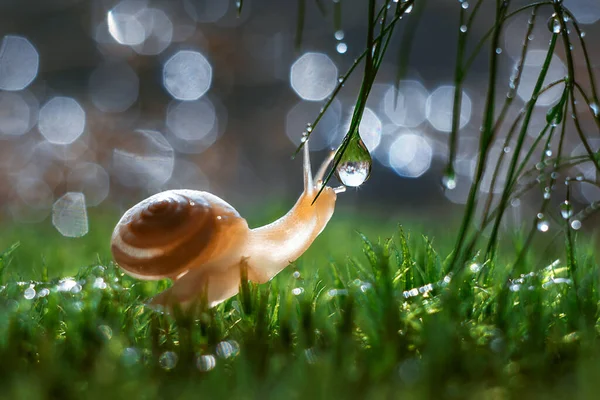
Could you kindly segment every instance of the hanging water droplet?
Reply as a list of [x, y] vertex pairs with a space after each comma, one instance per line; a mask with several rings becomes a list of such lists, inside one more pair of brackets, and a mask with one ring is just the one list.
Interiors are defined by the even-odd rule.
[[538, 231], [543, 232], [547, 232], [549, 229], [549, 225], [548, 221], [546, 221], [543, 214], [542, 213], [538, 213], [537, 218], [538, 216], [538, 220], [537, 227]]
[[553, 153], [551, 149], [547, 149], [545, 152], [545, 154], [547, 157], [551, 157]]
[[463, 1], [465, 2], [462, 2], [461, 7], [464, 9], [468, 9], [469, 7], [469, 3], [467, 1]]
[[571, 228], [575, 230], [579, 230], [580, 229], [582, 225], [580, 221], [578, 220], [573, 220], [570, 225], [571, 225]]
[[580, 173], [580, 174], [577, 175], [576, 178], [577, 181], [583, 181], [584, 179], [584, 175]]
[[456, 176], [453, 170], [448, 170], [444, 175], [441, 182], [443, 187], [448, 190], [452, 190], [456, 188]]
[[599, 116], [600, 112], [600, 107], [594, 102], [592, 103], [590, 103], [589, 106], [593, 114], [596, 118]]
[[573, 210], [572, 206], [568, 200], [565, 200], [560, 206], [561, 216], [565, 219], [569, 219], [573, 214]]
[[562, 101], [560, 102], [549, 109], [546, 115], [546, 122], [553, 126], [556, 126], [562, 122], [563, 114], [562, 110], [564, 105]]
[[580, 34], [580, 37], [583, 38], [584, 38], [586, 34], [585, 33], [583, 30]]
[[561, 32], [561, 24], [555, 12], [548, 20], [548, 29], [553, 33], [557, 34]]
[[404, 12], [404, 14], [408, 14], [412, 12], [413, 8], [413, 4], [412, 4], [408, 6]]
[[461, 25], [459, 29], [460, 29], [460, 32], [465, 33], [466, 33], [468, 29], [467, 25]]
[[334, 33], [335, 40], [342, 40], [344, 38], [345, 34], [343, 30], [339, 30]]
[[350, 141], [350, 142], [341, 158], [339, 163], [335, 171], [336, 178], [346, 186], [355, 187], [362, 185], [369, 177], [371, 172], [372, 160], [371, 155], [361, 139], [359, 135], [355, 135]]

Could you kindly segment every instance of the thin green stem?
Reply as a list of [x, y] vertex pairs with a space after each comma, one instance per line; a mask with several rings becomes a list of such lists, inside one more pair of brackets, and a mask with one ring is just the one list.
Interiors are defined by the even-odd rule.
[[551, 39], [549, 48], [540, 73], [534, 88], [531, 99], [528, 105], [524, 118], [519, 136], [516, 143], [515, 150], [507, 176], [507, 183], [504, 188], [500, 203], [500, 210], [494, 224], [486, 251], [486, 256], [490, 256], [497, 243], [498, 232], [504, 209], [509, 197], [510, 191], [511, 183], [514, 178], [514, 175], [519, 156], [534, 108], [544, 81], [548, 71], [556, 43], [557, 39], [557, 35], [553, 34]]

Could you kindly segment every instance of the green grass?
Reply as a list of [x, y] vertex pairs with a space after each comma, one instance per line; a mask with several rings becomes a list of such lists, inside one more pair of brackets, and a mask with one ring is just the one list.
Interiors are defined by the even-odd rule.
[[[551, 254], [542, 252], [527, 257], [528, 266], [542, 266], [534, 274], [508, 276], [508, 260], [478, 264], [450, 278], [445, 273], [453, 237], [420, 235], [424, 228], [397, 227], [392, 221], [358, 220], [341, 211], [306, 255], [266, 285], [242, 284], [242, 293], [214, 309], [188, 314], [163, 315], [144, 306], [143, 302], [169, 283], [142, 282], [126, 276], [109, 261], [107, 242], [114, 218], [103, 216], [91, 219], [96, 234], [77, 240], [62, 238], [50, 228], [4, 230], [0, 235], [2, 246], [19, 235], [21, 245], [5, 251], [0, 260], [3, 287], [0, 293], [0, 378], [3, 388], [0, 398], [181, 398], [504, 398], [529, 396], [539, 398], [591, 398], [600, 385], [595, 377], [600, 371], [598, 337], [598, 265], [591, 245], [575, 238], [574, 254], [578, 267], [574, 276], [569, 272], [565, 258], [555, 261]], [[73, 281], [60, 282], [63, 271], [74, 274]], [[514, 252], [524, 242], [515, 235]], [[507, 249], [506, 260], [514, 259], [514, 253]], [[201, 370], [214, 361], [212, 370]]]
[[[429, 214], [405, 216], [386, 210], [383, 216], [354, 215], [339, 208], [329, 226], [301, 259], [267, 284], [256, 286], [243, 281], [240, 294], [214, 309], [197, 308], [191, 313], [162, 314], [144, 306], [146, 300], [167, 287], [168, 282], [141, 282], [126, 276], [112, 264], [108, 246], [111, 230], [120, 215], [99, 212], [91, 218], [91, 231], [84, 239], [66, 240], [48, 225], [3, 227], [0, 231], [0, 398], [370, 398], [452, 398], [493, 399], [516, 398], [595, 398], [600, 388], [599, 272], [596, 240], [569, 224], [583, 222], [598, 210], [598, 202], [589, 204], [576, 214], [563, 219], [558, 205], [549, 200], [557, 183], [566, 182], [566, 200], [579, 180], [572, 176], [574, 163], [588, 162], [600, 170], [600, 154], [590, 143], [578, 120], [587, 112], [600, 129], [596, 80], [579, 25], [561, 1], [519, 2], [496, 0], [493, 19], [485, 22], [490, 29], [479, 37], [471, 29], [485, 0], [475, 0], [470, 7], [457, 7], [457, 49], [454, 84], [459, 90], [467, 83], [472, 62], [485, 50], [489, 54], [488, 78], [476, 169], [466, 206], [456, 214], [459, 222]], [[365, 49], [343, 76], [311, 126], [315, 127], [350, 75], [364, 62], [363, 77], [349, 131], [336, 153], [335, 165], [339, 164], [346, 149], [359, 138], [359, 121], [387, 50], [396, 46], [394, 31], [414, 2], [370, 1], [366, 5], [367, 24]], [[530, 14], [517, 71], [523, 65], [528, 48], [526, 39], [536, 23], [546, 23], [541, 13], [551, 11], [560, 29], [551, 32], [546, 63], [541, 67], [534, 92], [512, 121], [507, 116], [521, 78], [519, 71], [510, 82], [500, 82], [497, 74], [502, 31], [514, 15]], [[537, 187], [544, 195], [535, 218], [513, 231], [502, 232], [505, 213], [512, 201]], [[540, 131], [532, 149], [524, 145], [539, 94], [556, 85], [564, 89], [560, 101], [547, 111], [547, 125]], [[462, 96], [455, 91], [449, 158], [443, 181], [448, 190], [456, 183], [454, 171]], [[564, 50], [568, 72], [565, 77], [543, 87], [551, 55]], [[485, 171], [493, 171], [494, 180], [505, 173], [500, 195], [483, 195], [480, 190]], [[496, 139], [517, 143], [494, 164], [487, 159]], [[585, 146], [586, 156], [568, 157], [563, 145], [569, 133]], [[282, 214], [281, 206], [273, 205], [249, 222], [254, 226]], [[298, 0], [297, 46], [301, 46], [306, 0]], [[550, 232], [537, 232], [538, 217], [553, 221]], [[404, 74], [409, 56], [399, 56], [398, 81]], [[415, 2], [414, 27], [426, 0]], [[341, 6], [335, 6], [334, 25], [339, 29]], [[401, 37], [405, 48], [412, 44], [411, 31]], [[586, 69], [575, 76], [575, 56]], [[559, 148], [554, 155], [544, 151], [553, 143]], [[478, 220], [476, 210], [484, 210]]]

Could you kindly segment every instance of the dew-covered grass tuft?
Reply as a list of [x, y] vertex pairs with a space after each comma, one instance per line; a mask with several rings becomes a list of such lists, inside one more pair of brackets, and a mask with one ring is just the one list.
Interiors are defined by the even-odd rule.
[[[201, 396], [220, 398], [432, 398], [587, 397], [598, 389], [598, 319], [599, 284], [597, 255], [593, 248], [573, 231], [577, 270], [569, 270], [570, 258], [539, 254], [540, 268], [528, 257], [529, 272], [510, 272], [509, 265], [525, 239], [516, 236], [505, 252], [490, 261], [477, 257], [455, 275], [446, 272], [453, 240], [442, 227], [428, 229], [428, 237], [422, 228], [348, 219], [343, 215], [323, 232], [311, 251], [264, 286], [243, 281], [240, 294], [214, 309], [195, 308], [193, 312], [174, 311], [170, 316], [147, 307], [144, 302], [169, 285], [168, 281], [146, 282], [127, 277], [108, 258], [108, 218], [91, 220], [102, 235], [71, 239], [48, 235], [43, 242], [26, 235], [0, 252], [0, 377], [6, 398], [157, 398], [194, 398]], [[71, 254], [70, 261], [82, 264], [74, 273], [65, 273], [59, 257], [41, 259], [74, 239], [86, 251]], [[1, 244], [16, 234], [3, 232]], [[356, 226], [364, 226], [365, 234], [354, 231]]]

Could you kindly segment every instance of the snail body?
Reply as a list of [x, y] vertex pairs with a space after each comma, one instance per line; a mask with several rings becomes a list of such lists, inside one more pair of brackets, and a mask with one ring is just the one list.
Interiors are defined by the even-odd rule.
[[177, 303], [184, 307], [203, 295], [211, 308], [238, 293], [240, 284], [241, 268], [247, 268], [248, 280], [264, 284], [304, 253], [325, 227], [334, 212], [336, 196], [343, 188], [324, 187], [317, 199], [313, 201], [333, 155], [326, 159], [313, 181], [307, 141], [304, 146], [304, 191], [290, 211], [279, 219], [265, 226], [250, 229], [245, 219], [229, 204], [211, 193], [192, 190], [170, 190], [156, 194], [142, 201], [126, 211], [114, 229], [111, 241], [112, 254], [118, 265], [128, 274], [138, 279], [151, 280], [169, 278], [174, 281], [172, 286], [152, 299], [151, 304], [167, 306]]

